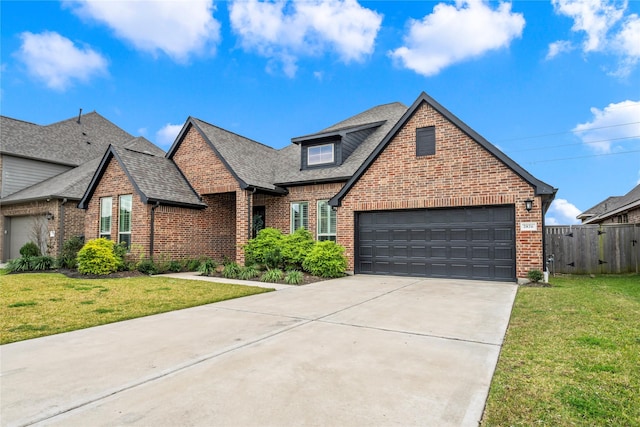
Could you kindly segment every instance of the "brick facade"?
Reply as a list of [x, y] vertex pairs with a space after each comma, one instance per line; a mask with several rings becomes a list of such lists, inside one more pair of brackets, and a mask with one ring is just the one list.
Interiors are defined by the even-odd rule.
[[[77, 208], [77, 201], [69, 201], [65, 202], [59, 199], [52, 199], [48, 201], [43, 200], [17, 204], [3, 205], [1, 209], [0, 224], [0, 229], [5, 231], [6, 220], [15, 217], [31, 216], [44, 217], [48, 214], [52, 214], [54, 219], [42, 221], [46, 221], [47, 237], [46, 246], [48, 255], [57, 257], [60, 253], [63, 243], [71, 237], [76, 236], [82, 236], [84, 232], [85, 219], [83, 210]], [[5, 247], [5, 236], [3, 232], [0, 241], [0, 259], [6, 260], [10, 255], [4, 251]]]
[[[542, 270], [542, 208], [540, 198], [536, 198], [531, 212], [525, 211], [523, 201], [528, 198], [534, 199], [534, 191], [531, 186], [428, 104], [423, 103], [344, 198], [338, 212], [338, 243], [345, 246], [350, 269], [354, 269], [355, 212], [398, 209], [500, 205], [515, 205], [516, 219], [516, 233], [517, 277], [526, 277], [528, 271], [533, 268]], [[416, 157], [415, 137], [416, 128], [436, 126], [436, 155]], [[520, 232], [518, 224], [524, 221], [537, 223], [537, 232]]]

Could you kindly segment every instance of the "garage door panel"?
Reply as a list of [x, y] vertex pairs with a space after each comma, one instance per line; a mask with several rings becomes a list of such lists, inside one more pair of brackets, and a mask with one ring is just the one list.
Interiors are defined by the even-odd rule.
[[499, 207], [430, 209], [397, 211], [366, 212], [358, 214], [358, 230], [356, 272], [364, 273], [406, 275], [428, 277], [472, 278], [490, 280], [515, 280], [515, 223], [513, 205]]

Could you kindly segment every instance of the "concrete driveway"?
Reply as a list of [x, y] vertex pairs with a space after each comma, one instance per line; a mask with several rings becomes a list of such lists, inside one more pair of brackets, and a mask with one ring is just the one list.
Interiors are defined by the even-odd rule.
[[188, 426], [363, 426], [367, 425], [476, 426], [481, 418], [490, 383], [507, 326], [517, 285], [491, 282], [423, 279], [359, 275], [123, 322], [1, 346], [1, 424], [9, 426], [31, 425], [98, 426], [103, 425]]

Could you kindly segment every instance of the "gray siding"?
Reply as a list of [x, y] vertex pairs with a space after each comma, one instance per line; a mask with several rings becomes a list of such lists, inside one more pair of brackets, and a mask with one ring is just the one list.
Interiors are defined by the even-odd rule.
[[4, 155], [2, 161], [2, 187], [0, 197], [5, 197], [11, 194], [71, 169], [71, 167], [57, 164], [11, 156]]
[[378, 128], [377, 127], [363, 130], [346, 134], [342, 139], [342, 161], [346, 160], [361, 143]]

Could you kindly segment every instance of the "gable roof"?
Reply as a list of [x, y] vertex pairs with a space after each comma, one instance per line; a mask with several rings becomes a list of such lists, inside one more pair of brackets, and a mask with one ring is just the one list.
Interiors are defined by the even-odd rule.
[[[355, 173], [363, 162], [367, 158], [393, 126], [407, 110], [406, 105], [397, 102], [374, 107], [324, 129], [317, 133], [291, 139], [294, 143], [280, 150], [281, 158], [281, 167], [276, 170], [276, 182], [280, 185], [290, 185], [303, 184], [307, 182], [315, 182], [346, 181]], [[366, 129], [373, 130], [358, 146], [351, 155], [344, 160], [342, 164], [334, 167], [305, 169], [300, 171], [301, 149], [300, 142], [339, 135], [343, 136], [348, 133], [360, 131]]]
[[96, 158], [74, 168], [41, 182], [16, 192], [2, 199], [2, 205], [14, 204], [46, 199], [59, 199], [80, 200], [85, 192], [97, 167], [100, 163], [101, 158]]
[[167, 158], [172, 159], [183, 139], [191, 127], [195, 128], [238, 182], [242, 189], [253, 188], [264, 190], [280, 194], [286, 194], [285, 190], [274, 184], [274, 167], [279, 161], [278, 151], [265, 145], [193, 117], [189, 117], [179, 135], [167, 154]]
[[640, 208], [640, 184], [623, 196], [611, 196], [589, 209], [581, 213], [577, 218], [582, 220], [584, 224], [601, 222], [611, 216], [619, 214], [631, 209]]
[[394, 125], [373, 151], [362, 163], [358, 169], [338, 193], [328, 202], [332, 206], [340, 206], [342, 200], [359, 179], [363, 175], [400, 130], [423, 103], [428, 104], [448, 120], [456, 126], [491, 154], [507, 166], [533, 187], [537, 195], [547, 196], [549, 199], [553, 199], [557, 190], [551, 186], [535, 178], [523, 168], [463, 122], [453, 114], [424, 92], [423, 91], [412, 105]]
[[194, 190], [173, 162], [168, 158], [136, 151], [126, 148], [117, 147], [112, 145], [108, 148], [90, 182], [78, 206], [85, 209], [106, 169], [111, 159], [117, 161], [143, 202], [150, 204], [155, 203], [192, 208], [202, 208], [206, 207]]
[[[92, 159], [99, 158], [105, 151], [109, 145], [123, 146], [133, 140], [133, 136], [106, 119], [96, 112], [92, 112], [84, 115], [43, 126], [14, 119], [0, 115], [0, 125], [2, 129], [2, 143], [0, 147], [0, 153], [14, 156], [73, 166], [77, 166]], [[148, 141], [147, 149], [153, 151], [160, 150]]]

